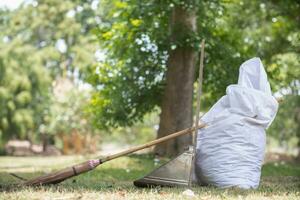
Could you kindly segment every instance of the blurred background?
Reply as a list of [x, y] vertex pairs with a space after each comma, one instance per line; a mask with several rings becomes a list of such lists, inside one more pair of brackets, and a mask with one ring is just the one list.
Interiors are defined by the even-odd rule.
[[[277, 116], [272, 125], [267, 131], [267, 159], [281, 159], [285, 160], [300, 159], [300, 23], [300, 2], [291, 0], [280, 1], [264, 0], [221, 0], [185, 1], [127, 0], [0, 0], [0, 151], [2, 155], [23, 156], [43, 155], [94, 154], [109, 154], [127, 147], [149, 141], [156, 138], [159, 127], [162, 102], [172, 105], [172, 99], [164, 97], [168, 66], [178, 59], [176, 52], [188, 50], [194, 60], [192, 64], [195, 70], [189, 74], [196, 89], [196, 72], [198, 68], [198, 56], [201, 39], [206, 39], [206, 47], [202, 105], [202, 114], [210, 108], [225, 92], [226, 87], [237, 82], [239, 65], [244, 61], [252, 57], [260, 57], [265, 65], [274, 96], [282, 99]], [[173, 148], [164, 155], [176, 154], [180, 148], [173, 144]], [[192, 112], [174, 114], [186, 118], [191, 118]], [[173, 83], [187, 85], [175, 76]], [[181, 23], [186, 23], [187, 29], [182, 30], [177, 27]], [[176, 10], [179, 6], [186, 8], [188, 13]], [[191, 107], [196, 107], [195, 98]], [[184, 126], [191, 124], [191, 119]]]

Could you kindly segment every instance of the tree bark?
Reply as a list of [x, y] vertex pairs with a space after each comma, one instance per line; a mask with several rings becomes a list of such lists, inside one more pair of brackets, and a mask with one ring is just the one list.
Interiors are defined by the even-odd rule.
[[[170, 52], [168, 60], [168, 66], [166, 76], [166, 84], [161, 106], [160, 122], [157, 137], [159, 138], [165, 136], [174, 132], [179, 131], [192, 126], [193, 120], [192, 113], [193, 91], [193, 86], [195, 70], [196, 52], [192, 47], [186, 45], [178, 47]], [[196, 15], [194, 11], [184, 9], [180, 7], [175, 7], [173, 10], [170, 24], [171, 38], [174, 41], [182, 40], [182, 34], [192, 33], [196, 32]], [[182, 136], [171, 141], [156, 146], [155, 151], [158, 155], [169, 156], [173, 156], [183, 151], [184, 148], [192, 142], [192, 138], [190, 134], [185, 136]]]

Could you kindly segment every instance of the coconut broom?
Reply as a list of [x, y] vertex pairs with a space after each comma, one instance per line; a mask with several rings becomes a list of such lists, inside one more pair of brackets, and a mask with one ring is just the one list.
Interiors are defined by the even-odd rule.
[[27, 181], [23, 183], [23, 185], [28, 186], [36, 186], [43, 185], [56, 184], [61, 182], [65, 180], [83, 173], [90, 171], [94, 169], [101, 164], [119, 157], [124, 156], [129, 154], [152, 146], [169, 140], [183, 135], [191, 133], [197, 129], [201, 129], [201, 128], [205, 127], [205, 124], [198, 124], [200, 125], [196, 126], [182, 130], [183, 131], [176, 132], [167, 136], [154, 140], [145, 144], [137, 146], [121, 152], [102, 158], [98, 159], [93, 159], [64, 169], [35, 178]]

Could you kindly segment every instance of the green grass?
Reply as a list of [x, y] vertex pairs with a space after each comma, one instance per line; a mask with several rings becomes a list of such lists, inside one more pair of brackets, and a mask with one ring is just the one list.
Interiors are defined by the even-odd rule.
[[264, 165], [262, 171], [262, 176], [289, 176], [300, 177], [300, 165], [287, 163], [283, 162], [278, 162], [274, 163], [269, 163]]
[[[103, 164], [95, 170], [66, 181], [56, 186], [52, 186], [33, 188], [27, 188], [17, 187], [13, 184], [21, 182], [7, 173], [11, 172], [26, 178], [30, 178], [88, 159], [89, 157], [70, 156], [54, 157], [28, 157], [24, 158], [18, 157], [0, 157], [0, 199], [65, 199], [136, 199], [140, 200], [145, 199], [191, 199], [181, 193], [187, 188], [165, 188], [143, 189], [137, 188], [133, 186], [132, 181], [144, 175], [152, 170], [156, 167], [154, 164], [152, 155], [136, 155], [128, 157], [123, 157]], [[211, 199], [300, 199], [300, 165], [293, 163], [271, 163], [265, 165], [262, 170], [262, 177], [261, 186], [256, 190], [243, 190], [235, 188], [224, 189], [220, 189], [213, 187], [195, 187], [191, 189], [196, 193], [193, 199], [213, 200]]]

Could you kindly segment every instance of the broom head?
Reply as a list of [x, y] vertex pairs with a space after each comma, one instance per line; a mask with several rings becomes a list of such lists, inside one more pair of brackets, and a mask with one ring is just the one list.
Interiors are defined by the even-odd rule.
[[26, 186], [36, 186], [43, 185], [56, 184], [61, 182], [64, 181], [64, 180], [88, 171], [92, 170], [96, 167], [101, 164], [101, 160], [91, 160], [75, 165], [71, 167], [68, 167], [64, 169], [48, 174], [29, 180], [23, 183]]

